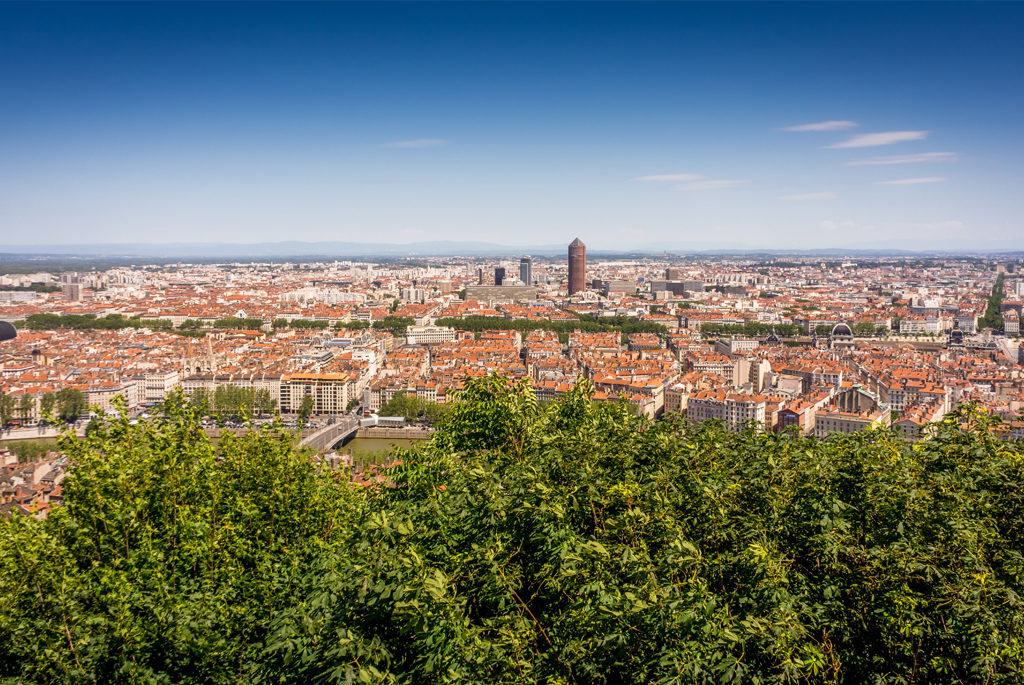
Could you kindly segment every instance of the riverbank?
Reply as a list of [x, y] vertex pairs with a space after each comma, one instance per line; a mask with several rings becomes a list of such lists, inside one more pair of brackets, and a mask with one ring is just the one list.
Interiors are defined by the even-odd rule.
[[429, 439], [433, 432], [433, 429], [408, 427], [398, 428], [372, 427], [358, 429], [354, 438], [377, 439], [412, 440], [424, 440]]

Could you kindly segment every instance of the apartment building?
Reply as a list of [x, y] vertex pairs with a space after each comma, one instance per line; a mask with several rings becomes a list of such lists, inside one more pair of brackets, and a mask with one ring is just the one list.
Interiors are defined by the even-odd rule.
[[692, 395], [687, 399], [686, 415], [694, 421], [717, 420], [722, 421], [730, 430], [740, 431], [752, 422], [761, 426], [765, 426], [767, 396], [707, 390]]
[[872, 411], [858, 412], [846, 412], [839, 409], [834, 406], [830, 406], [816, 413], [814, 432], [815, 436], [822, 438], [833, 433], [850, 433], [869, 428], [885, 427], [889, 425], [891, 416], [890, 410], [884, 409], [876, 409]]

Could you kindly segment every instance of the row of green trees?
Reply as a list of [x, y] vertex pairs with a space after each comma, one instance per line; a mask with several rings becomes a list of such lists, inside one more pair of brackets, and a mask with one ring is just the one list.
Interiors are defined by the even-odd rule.
[[27, 286], [3, 286], [0, 291], [12, 292], [25, 292], [50, 293], [61, 292], [61, 287], [57, 285], [50, 285], [42, 283], [32, 283]]
[[228, 317], [218, 319], [213, 322], [213, 327], [217, 329], [248, 330], [261, 330], [264, 321], [260, 318], [250, 318]]
[[528, 386], [493, 377], [470, 382], [429, 444], [402, 452], [381, 486], [353, 485], [344, 473], [318, 469], [280, 428], [269, 427], [211, 445], [188, 402], [171, 399], [168, 417], [131, 424], [127, 417], [102, 423], [85, 438], [67, 437], [60, 445], [76, 466], [64, 482], [65, 504], [43, 520], [16, 516], [0, 524], [0, 677], [13, 682], [338, 683], [372, 682], [601, 683], [1018, 683], [1024, 676], [1024, 456], [1019, 445], [995, 438], [993, 421], [969, 408], [951, 416], [921, 443], [907, 443], [889, 431], [865, 431], [818, 440], [791, 433], [730, 433], [714, 422], [693, 426], [678, 418], [652, 423], [613, 403], [593, 403], [583, 385], [551, 405], [541, 406]]
[[765, 337], [774, 331], [777, 335], [789, 337], [800, 335], [802, 331], [800, 327], [794, 324], [771, 324], [755, 322], [746, 322], [742, 324], [727, 324], [707, 322], [700, 325], [700, 332], [705, 335], [715, 336], [724, 335], [739, 335], [755, 337]]
[[407, 328], [415, 324], [415, 318], [390, 315], [378, 321], [373, 322], [372, 327], [376, 330], [387, 331], [396, 336], [403, 336], [407, 333]]
[[272, 325], [272, 329], [277, 330], [290, 328], [299, 329], [325, 329], [329, 327], [329, 322], [325, 320], [313, 320], [297, 319], [290, 321], [283, 318], [278, 318], [273, 320]]
[[668, 331], [663, 325], [622, 316], [608, 317], [595, 317], [587, 315], [579, 315], [579, 320], [563, 321], [552, 321], [544, 319], [507, 319], [503, 317], [481, 316], [475, 315], [462, 318], [440, 318], [435, 324], [478, 333], [485, 330], [516, 330], [524, 333], [536, 330], [554, 331], [559, 334], [560, 339], [564, 344], [572, 332], [576, 330], [587, 332], [619, 332], [625, 335], [633, 333], [653, 333], [663, 335]]
[[50, 451], [56, 449], [56, 445], [51, 441], [23, 440], [19, 439], [0, 444], [0, 449], [9, 449], [12, 453], [16, 455], [19, 462], [26, 462], [36, 460], [44, 456]]
[[120, 330], [126, 328], [146, 328], [158, 330], [168, 330], [172, 328], [171, 320], [155, 319], [145, 319], [127, 318], [120, 314], [110, 314], [103, 317], [97, 317], [92, 314], [63, 314], [42, 313], [30, 315], [18, 325], [31, 330], [58, 330], [62, 329], [83, 330]]
[[450, 408], [451, 405], [434, 402], [403, 392], [398, 392], [393, 395], [392, 399], [380, 407], [377, 413], [380, 416], [393, 417], [402, 416], [408, 421], [423, 420], [435, 425], [440, 423]]
[[[794, 324], [772, 324], [753, 322], [747, 322], [741, 324], [702, 323], [700, 327], [701, 333], [710, 336], [733, 335], [739, 335], [755, 337], [764, 337], [774, 331], [779, 336], [791, 337], [800, 335], [804, 332], [800, 327]], [[871, 322], [862, 321], [852, 325], [851, 329], [855, 336], [866, 337], [887, 333], [888, 329], [880, 327]], [[815, 327], [814, 333], [818, 335], [829, 335], [835, 324], [823, 324]]]
[[[64, 388], [55, 393], [51, 392], [45, 393], [39, 398], [39, 415], [44, 418], [51, 417], [67, 422], [74, 421], [87, 410], [87, 400], [84, 392], [77, 388]], [[9, 394], [0, 392], [0, 426], [5, 424], [14, 419], [28, 419], [32, 417], [36, 408], [36, 402], [30, 395], [24, 394], [18, 399]]]
[[[334, 328], [341, 330], [345, 329], [352, 330], [364, 330], [372, 327], [373, 329], [390, 331], [396, 335], [404, 335], [408, 327], [414, 324], [415, 320], [409, 317], [388, 316], [383, 319], [374, 322], [362, 321], [336, 322]], [[272, 325], [275, 330], [287, 328], [324, 330], [330, 327], [329, 321], [323, 320], [313, 320], [297, 319], [290, 321], [280, 318], [274, 320]]]
[[985, 312], [981, 321], [982, 328], [991, 328], [995, 330], [1002, 330], [1004, 326], [1004, 322], [1001, 311], [1001, 306], [1003, 301], [1004, 281], [1005, 281], [1004, 274], [1000, 273], [997, 278], [994, 284], [988, 300]]
[[[854, 322], [850, 327], [852, 332], [855, 336], [862, 337], [869, 337], [877, 335], [883, 335], [889, 332], [889, 329], [881, 326], [877, 326], [873, 323], [869, 321]], [[835, 324], [820, 325], [815, 327], [814, 333], [820, 336], [828, 336], [834, 328]]]
[[190, 401], [202, 415], [215, 416], [226, 419], [238, 420], [258, 415], [265, 415], [273, 413], [276, 408], [276, 401], [272, 399], [269, 390], [234, 386], [235, 385], [219, 385], [212, 394], [206, 388], [199, 388], [190, 393]]

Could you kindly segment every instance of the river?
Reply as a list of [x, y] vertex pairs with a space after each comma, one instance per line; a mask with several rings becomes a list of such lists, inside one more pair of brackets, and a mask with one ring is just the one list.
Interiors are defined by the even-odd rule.
[[383, 459], [390, 451], [397, 447], [404, 448], [410, 448], [415, 447], [423, 442], [422, 440], [374, 438], [354, 438], [341, 446], [338, 451], [345, 454], [351, 450], [353, 456], [365, 461], [376, 462]]

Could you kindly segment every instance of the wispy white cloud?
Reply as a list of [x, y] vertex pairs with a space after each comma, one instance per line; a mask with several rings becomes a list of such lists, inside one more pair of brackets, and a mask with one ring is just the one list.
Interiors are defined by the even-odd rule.
[[675, 186], [676, 189], [690, 191], [713, 190], [728, 188], [749, 182], [744, 180], [709, 179]]
[[952, 152], [929, 152], [925, 153], [903, 155], [881, 156], [848, 161], [844, 165], [851, 166], [874, 165], [887, 165], [944, 162], [952, 162], [957, 160], [957, 154]]
[[780, 199], [792, 201], [810, 201], [835, 199], [839, 195], [833, 191], [824, 191], [822, 192], [817, 192], [796, 194], [781, 196]]
[[945, 177], [919, 177], [876, 182], [877, 184], [890, 185], [912, 185], [947, 181], [949, 179]]
[[636, 177], [630, 180], [636, 181], [653, 182], [675, 182], [696, 181], [704, 178], [702, 174], [684, 173], [678, 173], [674, 174], [659, 174]]
[[821, 132], [845, 130], [858, 126], [857, 122], [845, 120], [831, 120], [792, 126], [782, 128], [781, 131], [796, 132]]
[[389, 142], [384, 144], [384, 147], [395, 148], [403, 148], [410, 149], [436, 147], [447, 144], [447, 140], [439, 138], [418, 138], [416, 139]]
[[825, 147], [830, 148], [855, 148], [879, 146], [925, 139], [930, 131], [890, 131], [857, 135], [847, 140]]

